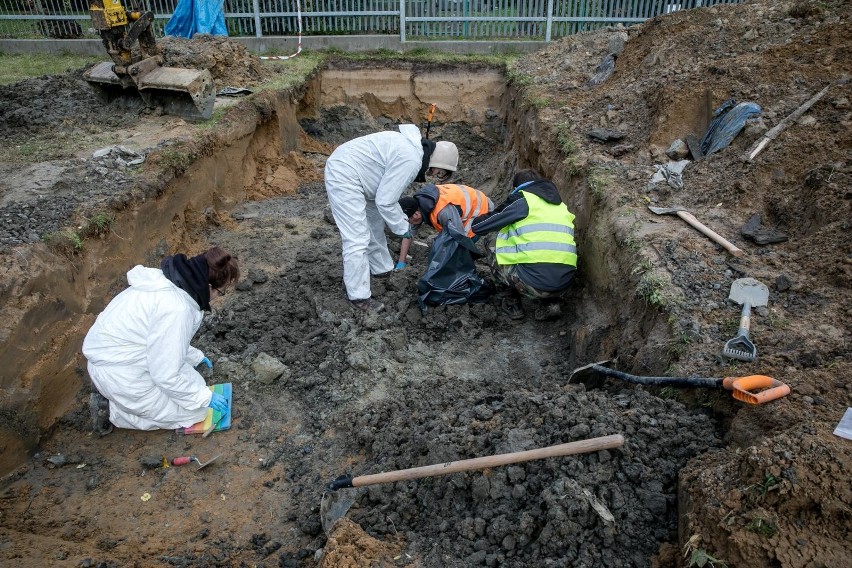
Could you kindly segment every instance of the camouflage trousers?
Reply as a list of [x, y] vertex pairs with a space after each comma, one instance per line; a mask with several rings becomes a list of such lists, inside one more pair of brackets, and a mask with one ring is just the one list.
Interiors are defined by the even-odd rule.
[[518, 275], [518, 265], [500, 265], [497, 263], [493, 239], [486, 247], [486, 259], [496, 284], [497, 290], [497, 296], [504, 295], [508, 293], [515, 293], [533, 299], [543, 300], [544, 299], [556, 299], [562, 296], [566, 291], [551, 292], [539, 290], [525, 283]]

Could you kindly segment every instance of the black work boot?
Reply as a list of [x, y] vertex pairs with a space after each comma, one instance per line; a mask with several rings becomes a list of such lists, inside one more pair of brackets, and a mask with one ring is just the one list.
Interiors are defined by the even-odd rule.
[[519, 320], [524, 318], [525, 316], [521, 300], [517, 297], [513, 295], [508, 295], [503, 297], [500, 304], [502, 311], [514, 320]]
[[370, 297], [365, 299], [357, 300], [350, 300], [353, 306], [365, 312], [381, 312], [384, 308], [384, 304]]
[[113, 426], [109, 419], [109, 401], [98, 392], [96, 391], [91, 393], [90, 398], [89, 405], [92, 422], [93, 432], [100, 437], [104, 436], [112, 432]]

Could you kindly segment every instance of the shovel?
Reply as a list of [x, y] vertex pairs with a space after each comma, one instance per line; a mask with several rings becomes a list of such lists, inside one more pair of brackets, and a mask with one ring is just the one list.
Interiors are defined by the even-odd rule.
[[345, 475], [338, 477], [327, 485], [323, 494], [320, 507], [321, 523], [327, 535], [335, 522], [344, 516], [357, 497], [357, 492], [338, 490], [348, 488], [357, 488], [376, 484], [438, 476], [464, 471], [475, 470], [552, 457], [580, 454], [621, 447], [625, 443], [622, 435], [616, 434], [525, 451], [481, 457], [469, 459], [356, 477]]
[[741, 318], [737, 335], [726, 342], [722, 351], [722, 355], [727, 358], [750, 362], [755, 360], [757, 353], [756, 347], [749, 338], [751, 307], [767, 306], [768, 297], [768, 288], [763, 284], [752, 278], [741, 278], [732, 283], [728, 298], [742, 305]]
[[668, 208], [649, 206], [648, 208], [657, 215], [675, 214], [699, 231], [724, 248], [734, 256], [739, 257], [745, 255], [743, 251], [727, 240], [700, 222], [690, 213], [681, 207], [672, 207]]
[[[576, 382], [587, 384], [601, 376], [615, 378], [636, 384], [658, 386], [698, 387], [721, 388], [732, 391], [733, 398], [752, 405], [763, 404], [783, 397], [790, 393], [789, 386], [771, 377], [760, 375], [754, 375], [738, 377], [713, 378], [693, 377], [664, 377], [636, 376], [612, 369], [606, 366], [611, 361], [607, 360], [589, 364], [575, 370], [569, 378], [569, 383]], [[766, 389], [759, 392], [752, 392], [758, 389]]]

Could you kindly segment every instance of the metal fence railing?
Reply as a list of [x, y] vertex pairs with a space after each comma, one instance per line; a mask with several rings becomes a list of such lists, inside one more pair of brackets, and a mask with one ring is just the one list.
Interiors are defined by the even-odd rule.
[[[630, 25], [658, 15], [704, 6], [739, 3], [743, 0], [223, 0], [226, 23], [230, 35], [264, 37], [297, 35], [300, 21], [303, 35], [398, 35], [402, 41], [421, 40], [549, 40], [556, 38], [619, 23]], [[62, 39], [99, 37], [91, 27], [87, 0], [0, 0], [0, 38], [45, 38]], [[129, 5], [153, 11], [155, 15], [155, 33], [161, 36], [165, 25], [175, 8], [178, 0], [124, 0]]]

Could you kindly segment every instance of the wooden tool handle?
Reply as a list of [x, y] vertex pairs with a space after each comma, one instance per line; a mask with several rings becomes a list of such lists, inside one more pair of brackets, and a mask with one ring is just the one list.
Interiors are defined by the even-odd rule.
[[689, 224], [707, 236], [712, 240], [723, 247], [734, 256], [739, 257], [744, 255], [744, 251], [743, 251], [727, 240], [703, 224], [689, 212], [680, 210], [676, 214]]
[[579, 454], [622, 447], [624, 443], [624, 437], [619, 434], [573, 442], [531, 450], [469, 459], [363, 476], [355, 477], [352, 481], [352, 486], [355, 487], [444, 475], [457, 472], [481, 469], [546, 458], [553, 457]]

